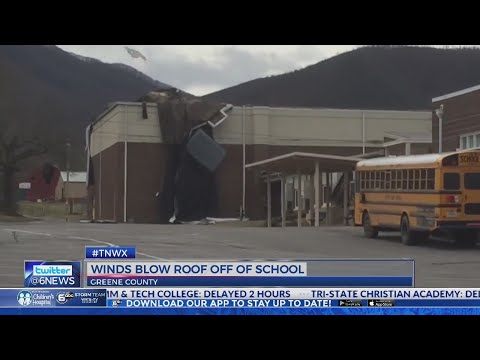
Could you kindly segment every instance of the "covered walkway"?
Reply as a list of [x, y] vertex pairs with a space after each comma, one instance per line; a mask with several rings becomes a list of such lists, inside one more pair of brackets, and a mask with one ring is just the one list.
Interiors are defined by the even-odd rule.
[[[302, 214], [305, 209], [305, 204], [302, 200], [301, 192], [303, 183], [305, 189], [305, 180], [304, 176], [309, 176], [311, 189], [314, 189], [314, 223], [315, 227], [320, 226], [320, 208], [325, 201], [326, 207], [326, 223], [331, 224], [332, 219], [330, 206], [331, 200], [331, 193], [330, 188], [332, 184], [331, 173], [343, 173], [343, 179], [349, 179], [354, 169], [357, 162], [364, 159], [357, 157], [348, 157], [322, 154], [299, 152], [293, 152], [288, 154], [283, 155], [252, 163], [246, 164], [245, 168], [251, 170], [259, 172], [266, 181], [267, 191], [267, 226], [272, 227], [272, 196], [271, 185], [272, 181], [281, 181], [280, 190], [280, 203], [282, 226], [286, 226], [286, 193], [287, 177], [295, 177], [298, 185], [297, 223], [300, 228], [302, 221]], [[343, 187], [343, 214], [344, 224], [348, 225], [348, 211], [349, 187], [347, 182]], [[322, 193], [321, 194], [323, 173], [325, 173], [326, 187], [325, 200]]]

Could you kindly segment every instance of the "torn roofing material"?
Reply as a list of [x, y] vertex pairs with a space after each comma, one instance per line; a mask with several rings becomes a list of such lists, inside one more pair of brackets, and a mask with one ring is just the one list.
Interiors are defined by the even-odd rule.
[[141, 102], [153, 102], [157, 103], [159, 121], [164, 144], [168, 144], [167, 151], [167, 163], [164, 173], [163, 186], [158, 197], [159, 201], [159, 221], [167, 224], [170, 218], [174, 218], [178, 221], [193, 221], [217, 215], [217, 193], [214, 173], [225, 157], [225, 151], [213, 138], [213, 127], [225, 120], [227, 116], [225, 112], [232, 105], [210, 102], [175, 89], [169, 89], [158, 92], [150, 92], [140, 99]]
[[199, 128], [190, 138], [186, 146], [188, 153], [197, 161], [202, 165], [212, 172], [216, 170], [225, 157], [226, 155], [224, 148], [217, 143], [200, 128]]

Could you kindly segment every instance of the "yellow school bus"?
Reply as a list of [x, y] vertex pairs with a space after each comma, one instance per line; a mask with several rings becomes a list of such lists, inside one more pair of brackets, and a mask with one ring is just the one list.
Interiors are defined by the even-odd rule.
[[413, 245], [433, 234], [450, 238], [461, 244], [472, 246], [476, 244], [478, 232], [480, 231], [480, 150], [466, 150], [464, 151], [447, 153], [401, 156], [393, 156], [363, 160], [356, 164], [355, 205], [355, 225], [362, 226], [366, 237], [373, 238], [378, 236], [379, 231], [400, 231], [402, 242], [406, 245]]

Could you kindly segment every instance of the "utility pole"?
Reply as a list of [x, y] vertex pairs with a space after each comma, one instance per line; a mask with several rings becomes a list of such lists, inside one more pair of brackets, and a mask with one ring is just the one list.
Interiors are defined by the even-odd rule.
[[67, 222], [68, 220], [68, 215], [72, 214], [72, 209], [69, 196], [70, 195], [69, 191], [70, 179], [70, 156], [71, 144], [69, 140], [70, 139], [67, 139], [66, 146], [66, 163], [67, 179], [64, 192], [66, 200], [67, 208]]

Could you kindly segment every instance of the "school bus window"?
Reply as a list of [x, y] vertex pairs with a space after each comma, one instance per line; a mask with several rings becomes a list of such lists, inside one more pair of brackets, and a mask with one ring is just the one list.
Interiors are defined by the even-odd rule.
[[449, 156], [448, 156], [443, 159], [442, 161], [442, 165], [445, 166], [458, 166], [458, 154], [453, 155]]
[[408, 188], [408, 170], [402, 170], [402, 188], [403, 190], [407, 190]]
[[443, 182], [444, 180], [444, 189], [447, 190], [458, 190], [460, 187], [460, 177], [459, 173], [444, 173]]
[[391, 172], [391, 189], [396, 189], [397, 187], [396, 188], [396, 184], [397, 178], [396, 180], [397, 171], [393, 170]]
[[464, 185], [465, 189], [480, 189], [480, 173], [476, 172], [478, 173], [465, 173], [464, 178]]
[[397, 170], [395, 171], [397, 175], [397, 189], [402, 189], [402, 172], [401, 170]]
[[421, 172], [421, 188], [422, 190], [426, 190], [427, 188], [427, 171], [426, 169], [422, 169]]
[[434, 188], [435, 174], [435, 170], [433, 169], [427, 169], [427, 189], [429, 190], [433, 190]]
[[421, 178], [420, 179], [421, 171], [419, 169], [415, 169], [414, 172], [414, 189], [416, 190], [420, 190]]
[[413, 184], [414, 180], [413, 175], [413, 170], [408, 170], [407, 173], [407, 177], [408, 181], [407, 184], [407, 188], [408, 190], [412, 190], [413, 188]]
[[384, 171], [380, 171], [380, 189], [385, 189], [385, 173]]
[[390, 188], [391, 177], [391, 173], [390, 171], [386, 171], [385, 174], [385, 189], [389, 190]]
[[380, 187], [380, 175], [378, 171], [375, 171], [374, 173], [375, 181], [374, 185], [374, 189], [379, 189]]

